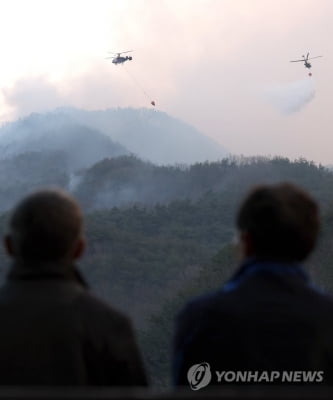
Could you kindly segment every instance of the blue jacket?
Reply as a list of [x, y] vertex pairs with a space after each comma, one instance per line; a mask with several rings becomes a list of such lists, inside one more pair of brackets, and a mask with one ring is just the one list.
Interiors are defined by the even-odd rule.
[[251, 371], [318, 370], [324, 371], [324, 383], [333, 384], [333, 301], [331, 297], [315, 288], [300, 264], [266, 262], [250, 259], [245, 262], [232, 278], [222, 289], [195, 299], [188, 304], [177, 318], [173, 352], [173, 376], [175, 385], [188, 385], [187, 372], [192, 365], [208, 362], [213, 370]]

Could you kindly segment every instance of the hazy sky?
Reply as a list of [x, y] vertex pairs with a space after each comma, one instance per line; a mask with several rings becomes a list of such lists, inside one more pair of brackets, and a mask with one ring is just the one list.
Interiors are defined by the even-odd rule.
[[[186, 121], [225, 146], [232, 153], [250, 155], [280, 155], [296, 158], [302, 156], [318, 162], [333, 164], [333, 113], [331, 99], [333, 84], [332, 76], [333, 0], [107, 0], [0, 0], [0, 48], [1, 54], [0, 77], [0, 121], [7, 121], [34, 111], [41, 111], [67, 105], [91, 109], [119, 107], [150, 107], [150, 100], [156, 101], [156, 109]], [[127, 62], [125, 68], [113, 65], [106, 57], [108, 51], [120, 51], [133, 50], [133, 62]], [[309, 78], [302, 63], [288, 63], [299, 58], [308, 51], [314, 56], [324, 55], [313, 62], [313, 77]]]

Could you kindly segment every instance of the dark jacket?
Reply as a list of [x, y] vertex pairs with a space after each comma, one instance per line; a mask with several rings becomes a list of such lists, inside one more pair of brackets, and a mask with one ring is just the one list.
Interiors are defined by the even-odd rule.
[[[324, 371], [324, 383], [333, 384], [333, 302], [332, 298], [318, 290], [312, 284], [300, 265], [262, 262], [248, 260], [235, 275], [221, 290], [198, 298], [189, 303], [178, 317], [174, 342], [173, 377], [176, 385], [188, 385], [187, 372], [192, 365], [208, 361], [212, 371], [298, 371], [319, 370]], [[212, 381], [217, 382], [213, 372]]]
[[0, 290], [0, 385], [101, 385], [108, 386], [147, 385], [145, 373], [129, 320], [123, 315], [97, 298], [89, 291], [80, 275], [74, 266], [64, 264], [32, 265], [15, 264], [11, 270], [6, 283]]

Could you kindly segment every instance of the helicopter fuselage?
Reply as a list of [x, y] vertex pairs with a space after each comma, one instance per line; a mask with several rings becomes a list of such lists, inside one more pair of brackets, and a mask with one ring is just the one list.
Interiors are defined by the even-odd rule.
[[311, 64], [309, 62], [305, 61], [304, 64], [305, 67], [310, 69], [311, 68]]
[[116, 64], [120, 64], [123, 63], [128, 60], [132, 60], [132, 57], [131, 56], [127, 56], [123, 57], [121, 56], [119, 56], [115, 58], [112, 61], [112, 63]]

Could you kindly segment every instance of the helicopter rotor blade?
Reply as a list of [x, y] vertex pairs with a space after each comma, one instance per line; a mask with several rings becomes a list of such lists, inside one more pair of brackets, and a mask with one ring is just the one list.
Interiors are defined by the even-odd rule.
[[107, 53], [114, 54], [115, 54], [119, 56], [122, 54], [130, 52], [133, 52], [133, 50], [129, 50], [131, 51], [117, 52], [110, 52], [110, 51]]
[[324, 57], [322, 56], [317, 56], [315, 57], [309, 58], [309, 60], [311, 60], [317, 58]]
[[289, 62], [303, 62], [306, 60], [302, 59], [300, 60], [294, 60]]

